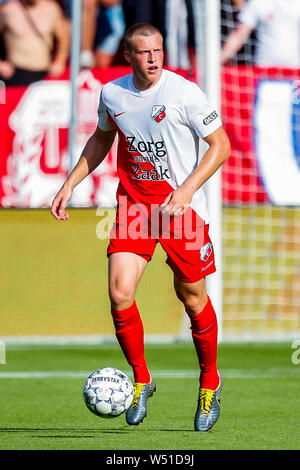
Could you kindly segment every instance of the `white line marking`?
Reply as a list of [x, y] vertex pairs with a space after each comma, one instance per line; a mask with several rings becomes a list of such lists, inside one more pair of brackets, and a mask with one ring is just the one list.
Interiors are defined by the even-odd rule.
[[[292, 367], [288, 368], [279, 368], [257, 369], [221, 369], [220, 372], [222, 378], [235, 379], [274, 378], [300, 378], [300, 367]], [[86, 378], [94, 371], [26, 371], [28, 372], [18, 371], [14, 372], [0, 372], [0, 379], [25, 379], [48, 378]], [[153, 377], [163, 379], [178, 379], [199, 378], [199, 370], [152, 370]], [[132, 377], [131, 371], [124, 371], [128, 375]]]
[[[18, 346], [29, 346], [33, 345], [40, 346], [72, 345], [76, 346], [89, 345], [94, 345], [99, 346], [99, 344], [105, 344], [112, 345], [117, 344], [115, 336], [107, 334], [108, 335], [62, 335], [58, 336], [52, 335], [42, 335], [44, 336], [37, 335], [15, 336], [0, 336], [0, 337], [7, 345]], [[151, 344], [164, 343], [174, 343], [178, 338], [177, 336], [169, 334], [159, 334], [149, 335], [145, 334], [145, 341]]]
[[[7, 346], [15, 348], [19, 347], [32, 346], [50, 347], [61, 346], [75, 346], [94, 345], [98, 347], [101, 344], [114, 346], [118, 344], [113, 334], [105, 335], [59, 335], [61, 336], [50, 335], [0, 336], [0, 340], [3, 340]], [[269, 334], [255, 335], [255, 342], [253, 342], [253, 336], [249, 335], [238, 335], [232, 336], [226, 333], [226, 336], [220, 344], [243, 345], [247, 346], [247, 342], [253, 345], [259, 344], [260, 346], [269, 345], [273, 347], [275, 344], [293, 341], [298, 336], [297, 332], [289, 332], [280, 334], [271, 333]], [[178, 335], [166, 334], [153, 334], [145, 335], [145, 343], [150, 345], [163, 344], [177, 344], [179, 339], [182, 343], [193, 344], [189, 328], [190, 325], [188, 321], [184, 326], [184, 335], [182, 339], [181, 334], [183, 333], [179, 331]], [[188, 315], [183, 316], [184, 321], [188, 320]]]

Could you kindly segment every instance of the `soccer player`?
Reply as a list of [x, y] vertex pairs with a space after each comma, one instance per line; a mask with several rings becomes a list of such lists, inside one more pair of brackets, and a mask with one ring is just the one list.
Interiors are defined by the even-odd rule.
[[255, 64], [261, 67], [277, 67], [300, 68], [300, 36], [299, 32], [300, 16], [300, 4], [298, 0], [267, 0], [263, 1], [257, 0], [248, 0], [243, 6], [238, 15], [239, 24], [227, 37], [222, 49], [221, 56], [221, 62], [226, 63], [239, 51], [253, 31], [255, 30], [257, 39], [254, 58]]
[[[217, 368], [217, 321], [214, 309], [206, 291], [205, 277], [215, 271], [213, 248], [208, 233], [208, 215], [202, 186], [229, 156], [230, 144], [217, 113], [197, 85], [172, 72], [163, 69], [163, 43], [161, 33], [150, 24], [140, 23], [130, 27], [125, 34], [125, 57], [132, 68], [132, 74], [105, 84], [100, 95], [98, 127], [88, 141], [77, 164], [54, 199], [52, 206], [52, 215], [59, 220], [69, 219], [65, 209], [74, 188], [80, 182], [102, 162], [112, 146], [116, 133], [119, 137], [117, 166], [120, 181], [117, 192], [118, 209], [108, 248], [109, 266], [109, 289], [112, 316], [118, 341], [128, 362], [132, 366], [134, 377], [134, 396], [132, 404], [126, 414], [126, 422], [131, 425], [138, 425], [147, 414], [147, 400], [156, 389], [156, 384], [149, 371], [144, 354], [143, 325], [135, 299], [136, 288], [147, 264], [151, 259], [158, 241], [167, 254], [167, 262], [174, 274], [174, 285], [177, 296], [183, 303], [191, 322], [192, 335], [200, 367], [200, 388], [194, 426], [196, 431], [208, 431], [218, 419], [220, 407], [221, 380]], [[140, 236], [131, 228], [139, 211]], [[201, 139], [206, 142], [204, 153], [199, 151]]]
[[64, 17], [61, 9], [57, 2], [52, 0], [22, 0], [17, 1], [5, 0], [0, 3], [0, 32], [3, 36], [6, 53], [6, 60], [0, 60], [0, 78], [9, 86], [27, 85], [40, 80], [48, 74], [53, 77], [58, 77], [64, 72], [69, 57], [70, 41], [70, 22]]

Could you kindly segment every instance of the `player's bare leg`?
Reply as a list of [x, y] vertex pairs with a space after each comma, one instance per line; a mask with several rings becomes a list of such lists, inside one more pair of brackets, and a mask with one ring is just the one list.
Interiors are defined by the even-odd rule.
[[178, 277], [174, 276], [174, 285], [176, 293], [178, 297], [183, 303], [185, 307], [186, 311], [189, 315], [197, 315], [201, 311], [202, 311], [206, 304], [208, 299], [206, 287], [206, 282], [205, 277], [199, 281], [194, 283], [190, 283], [182, 281]]
[[213, 426], [219, 417], [220, 409], [220, 404], [221, 380], [217, 370], [216, 360], [217, 358], [217, 322], [215, 313], [206, 290], [206, 283], [205, 278], [195, 283], [186, 283], [174, 276], [174, 285], [177, 296], [184, 304], [186, 311], [190, 318], [193, 339], [198, 358], [201, 371], [198, 404], [195, 416], [194, 425], [196, 431], [207, 431]]
[[143, 326], [135, 300], [135, 295], [137, 286], [147, 264], [146, 260], [140, 256], [132, 253], [124, 252], [111, 254], [109, 258], [109, 293], [112, 307], [111, 311], [116, 331], [116, 336], [128, 362], [132, 366], [134, 375], [134, 396], [132, 404], [126, 414], [126, 420], [129, 425], [138, 425], [144, 418], [147, 414], [147, 399], [152, 395], [156, 388], [156, 384], [152, 380], [145, 360], [144, 351], [144, 337]]
[[112, 253], [109, 257], [109, 294], [112, 307], [117, 310], [122, 310], [128, 308], [133, 304], [137, 287], [138, 284], [148, 262], [142, 257], [133, 253], [127, 252], [120, 252], [118, 253]]

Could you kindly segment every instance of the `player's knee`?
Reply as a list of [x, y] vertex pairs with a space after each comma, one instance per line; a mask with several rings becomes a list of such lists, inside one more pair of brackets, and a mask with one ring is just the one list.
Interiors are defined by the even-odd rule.
[[133, 304], [134, 298], [134, 292], [129, 288], [124, 286], [124, 287], [119, 286], [117, 287], [110, 287], [109, 294], [112, 307], [116, 310], [122, 310], [128, 308]]
[[190, 315], [196, 315], [200, 313], [204, 308], [207, 302], [207, 297], [206, 293], [196, 295], [190, 293], [186, 291], [176, 291], [178, 299], [184, 304], [186, 312]]
[[190, 315], [196, 315], [200, 313], [204, 308], [207, 302], [207, 300], [201, 298], [203, 297], [195, 296], [190, 296], [185, 299], [184, 304], [186, 312]]
[[186, 283], [180, 282], [175, 278], [174, 285], [176, 294], [179, 300], [184, 304], [186, 312], [190, 315], [196, 315], [200, 313], [204, 308], [208, 300], [207, 295], [205, 283], [201, 281], [196, 285], [190, 285]]

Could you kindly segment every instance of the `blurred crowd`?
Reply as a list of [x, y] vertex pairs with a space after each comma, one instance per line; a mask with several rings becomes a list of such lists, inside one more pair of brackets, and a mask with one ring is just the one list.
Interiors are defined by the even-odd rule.
[[[196, 64], [195, 41], [195, 5], [200, 5], [200, 0], [82, 0], [81, 53], [80, 61], [81, 67], [98, 67], [104, 69], [113, 65], [125, 65], [123, 54], [123, 37], [126, 29], [134, 23], [145, 22], [154, 24], [163, 34], [165, 46], [165, 66], [192, 71]], [[41, 79], [45, 76], [60, 77], [64, 72], [70, 59], [70, 45], [72, 36], [71, 21], [72, 0], [0, 0], [0, 79], [8, 85], [24, 85]], [[222, 41], [221, 62], [225, 64], [234, 59], [239, 63], [256, 63], [260, 65], [300, 67], [300, 0], [221, 0]], [[246, 59], [239, 55], [243, 50], [247, 50]]]
[[[81, 67], [93, 67], [106, 68], [112, 65], [126, 65], [123, 55], [123, 38], [127, 28], [135, 23], [143, 22], [152, 23], [161, 31], [165, 41], [166, 51], [166, 62], [170, 67], [192, 70], [195, 58], [195, 37], [192, 7], [193, 0], [82, 0], [81, 53], [80, 61]], [[58, 77], [62, 75], [70, 59], [70, 47], [72, 35], [71, 22], [72, 0], [0, 0], [0, 79], [8, 85], [25, 85], [41, 79], [47, 75]]]
[[238, 0], [234, 2], [230, 0], [222, 0], [222, 23], [223, 42], [221, 54], [221, 62], [225, 64], [234, 59], [235, 63], [253, 63], [259, 67], [300, 68], [300, 0]]

